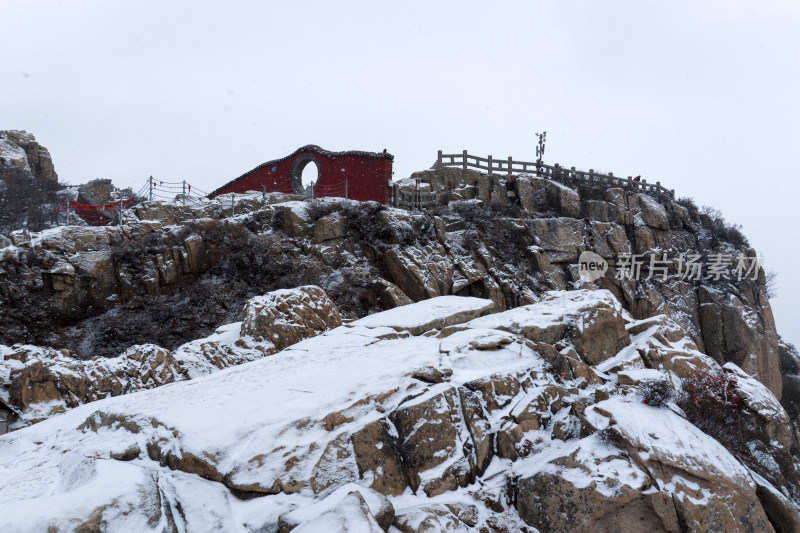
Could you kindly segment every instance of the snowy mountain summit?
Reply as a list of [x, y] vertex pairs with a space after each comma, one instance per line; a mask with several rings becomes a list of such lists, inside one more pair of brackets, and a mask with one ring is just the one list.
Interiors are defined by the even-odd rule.
[[[779, 339], [770, 307], [768, 280], [746, 238], [716, 213], [657, 189], [626, 188], [623, 182], [571, 181], [568, 174], [505, 176], [446, 166], [422, 171], [399, 183], [398, 195], [442, 191], [419, 212], [339, 198], [306, 200], [296, 195], [260, 192], [164, 202], [136, 200], [109, 226], [60, 225], [4, 231], [0, 239], [0, 531], [40, 531], [477, 532], [800, 531], [800, 355]], [[29, 150], [7, 135], [3, 164], [34, 168]]]

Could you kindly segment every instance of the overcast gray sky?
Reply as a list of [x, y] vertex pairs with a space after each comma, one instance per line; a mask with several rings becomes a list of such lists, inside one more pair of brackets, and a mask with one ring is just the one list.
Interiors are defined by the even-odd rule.
[[766, 269], [779, 271], [779, 297], [773, 301], [779, 334], [800, 345], [797, 231], [797, 163], [800, 80], [800, 1], [713, 1], [427, 2], [324, 2], [0, 1], [0, 129], [28, 129], [51, 151], [59, 177], [70, 184], [101, 177], [138, 188], [148, 176], [188, 181], [208, 191], [257, 165], [311, 143], [333, 150], [386, 148], [395, 155], [395, 179], [432, 165], [438, 149], [534, 160], [535, 131], [548, 130], [547, 162], [656, 179], [682, 195], [720, 209], [729, 221], [742, 225], [752, 244], [766, 256]]

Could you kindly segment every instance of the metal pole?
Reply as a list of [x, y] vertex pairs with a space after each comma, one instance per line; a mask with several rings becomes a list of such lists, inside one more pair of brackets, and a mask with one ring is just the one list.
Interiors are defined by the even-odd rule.
[[266, 187], [264, 186], [262, 186], [262, 203], [266, 202]]
[[182, 198], [182, 202], [185, 206], [186, 200], [185, 202], [186, 194], [186, 182], [184, 179], [182, 182], [183, 190]]
[[121, 198], [119, 201], [119, 225], [122, 226], [123, 222], [122, 212], [123, 206], [123, 202]]
[[149, 201], [153, 201], [153, 178], [154, 177], [150, 176], [149, 181]]
[[348, 192], [348, 181], [349, 180], [345, 179], [345, 198], [348, 199], [349, 199]]
[[232, 216], [236, 215], [235, 214], [234, 195], [234, 193], [231, 193], [231, 200]]

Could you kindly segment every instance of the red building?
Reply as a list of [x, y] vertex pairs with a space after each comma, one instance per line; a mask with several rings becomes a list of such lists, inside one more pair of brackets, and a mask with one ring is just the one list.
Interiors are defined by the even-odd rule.
[[209, 197], [213, 198], [226, 193], [243, 193], [249, 191], [277, 192], [303, 194], [302, 173], [306, 165], [310, 163], [316, 164], [318, 171], [318, 179], [314, 188], [314, 197], [340, 197], [363, 201], [376, 201], [384, 204], [390, 202], [393, 155], [385, 151], [381, 153], [358, 151], [330, 152], [314, 145], [307, 145], [283, 158], [266, 162], [224, 185], [211, 193]]

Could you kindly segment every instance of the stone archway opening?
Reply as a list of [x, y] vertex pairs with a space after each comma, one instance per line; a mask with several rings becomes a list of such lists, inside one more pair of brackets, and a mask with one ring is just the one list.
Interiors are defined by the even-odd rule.
[[301, 182], [304, 188], [309, 186], [313, 183], [317, 182], [319, 178], [319, 168], [315, 162], [309, 161], [305, 166], [302, 171]]
[[303, 194], [306, 187], [313, 182], [318, 182], [320, 171], [319, 163], [316, 156], [311, 153], [306, 153], [298, 156], [294, 161], [291, 174], [291, 186], [295, 193], [299, 194]]

